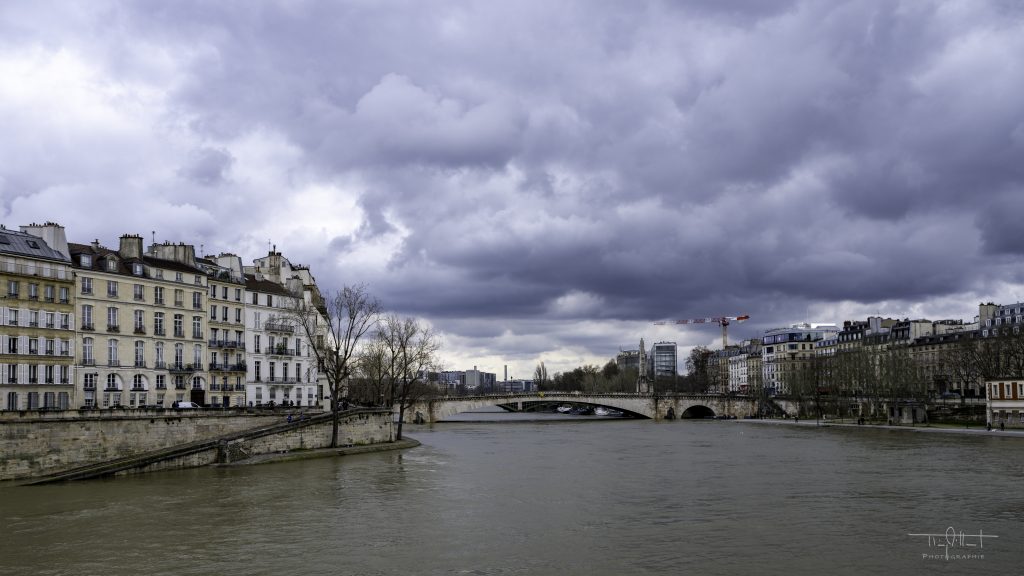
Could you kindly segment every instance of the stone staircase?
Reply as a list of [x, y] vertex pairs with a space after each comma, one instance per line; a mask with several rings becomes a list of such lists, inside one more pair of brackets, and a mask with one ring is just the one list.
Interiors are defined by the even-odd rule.
[[[18, 485], [29, 486], [95, 478], [146, 467], [159, 462], [225, 447], [233, 442], [262, 437], [309, 426], [330, 422], [332, 415], [327, 412], [304, 416], [291, 422], [284, 421], [276, 424], [263, 426], [210, 439], [181, 444], [165, 448], [63, 470], [22, 481]], [[356, 409], [340, 413], [343, 419], [364, 412], [374, 411], [365, 409]]]

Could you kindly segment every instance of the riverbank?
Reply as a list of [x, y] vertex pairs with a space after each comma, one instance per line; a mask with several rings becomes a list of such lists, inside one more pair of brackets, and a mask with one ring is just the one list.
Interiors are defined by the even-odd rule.
[[421, 445], [419, 441], [409, 438], [392, 442], [384, 443], [303, 450], [295, 450], [256, 455], [250, 458], [229, 463], [210, 465], [216, 467], [233, 467], [321, 458], [326, 458], [376, 452], [407, 449], [417, 447]]
[[997, 428], [987, 430], [982, 426], [968, 428], [943, 425], [927, 425], [923, 424], [913, 425], [864, 424], [860, 425], [853, 422], [818, 421], [812, 419], [796, 421], [792, 419], [740, 419], [733, 422], [798, 426], [807, 427], [845, 427], [861, 429], [878, 429], [913, 432], [1000, 436], [1007, 437], [1024, 438], [1024, 429], [1011, 429], [1002, 431]]

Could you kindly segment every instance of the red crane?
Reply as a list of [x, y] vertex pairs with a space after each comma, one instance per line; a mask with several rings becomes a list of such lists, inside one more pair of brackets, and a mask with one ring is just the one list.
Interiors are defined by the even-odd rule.
[[722, 327], [723, 351], [727, 346], [727, 327], [732, 322], [742, 322], [747, 320], [751, 317], [748, 315], [742, 315], [740, 316], [712, 317], [708, 318], [689, 319], [670, 321], [658, 321], [653, 323], [657, 325], [674, 324], [718, 324]]

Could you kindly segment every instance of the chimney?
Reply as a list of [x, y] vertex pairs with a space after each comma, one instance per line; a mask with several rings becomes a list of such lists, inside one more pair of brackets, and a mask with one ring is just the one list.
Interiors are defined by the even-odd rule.
[[21, 231], [43, 239], [48, 246], [59, 252], [70, 261], [70, 255], [65, 233], [63, 226], [53, 222], [47, 222], [41, 225], [35, 223], [25, 226], [21, 226]]
[[140, 235], [126, 234], [120, 237], [119, 253], [122, 258], [127, 259], [142, 259], [142, 254], [143, 240]]

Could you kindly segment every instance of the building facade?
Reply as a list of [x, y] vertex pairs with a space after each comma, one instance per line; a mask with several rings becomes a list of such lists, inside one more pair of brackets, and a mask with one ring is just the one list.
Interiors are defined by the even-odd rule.
[[0, 227], [0, 290], [4, 290], [0, 334], [0, 407], [7, 410], [66, 409], [77, 407], [73, 374], [74, 332], [73, 275], [64, 229], [57, 224], [23, 226], [21, 232]]

